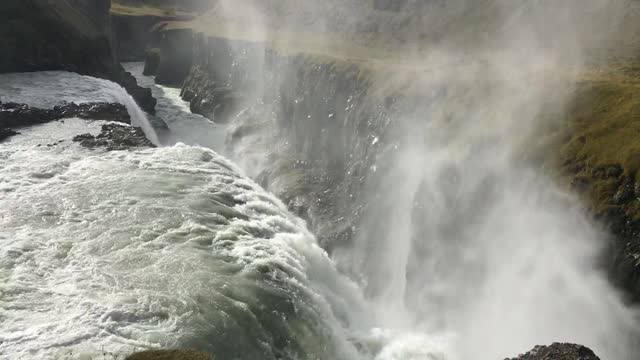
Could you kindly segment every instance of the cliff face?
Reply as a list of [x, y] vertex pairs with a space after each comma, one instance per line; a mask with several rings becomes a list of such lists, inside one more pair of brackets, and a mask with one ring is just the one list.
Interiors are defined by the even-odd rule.
[[[282, 199], [293, 211], [306, 220], [325, 248], [348, 243], [357, 229], [365, 202], [360, 194], [370, 173], [375, 172], [374, 163], [389, 121], [384, 105], [392, 106], [392, 101], [369, 93], [369, 81], [365, 69], [352, 62], [306, 54], [288, 54], [267, 49], [266, 62], [259, 61], [266, 50], [260, 43], [211, 37], [183, 31], [164, 31], [165, 38], [177, 37], [166, 41], [160, 49], [161, 65], [158, 69], [157, 78], [173, 77], [177, 84], [183, 82], [182, 97], [191, 103], [191, 110], [220, 123], [228, 123], [230, 127], [227, 145], [229, 153], [240, 162], [244, 163], [250, 174]], [[167, 45], [174, 43], [185, 44], [190, 42], [181, 40], [188, 35], [192, 36], [193, 50], [189, 59], [175, 59], [175, 47]], [[175, 78], [175, 74], [187, 74], [184, 79]]]
[[567, 121], [554, 130], [553, 139], [549, 144], [549, 166], [558, 170], [560, 179], [583, 198], [593, 216], [606, 226], [611, 234], [610, 253], [604, 260], [612, 270], [613, 279], [622, 287], [630, 291], [636, 301], [640, 298], [640, 187], [639, 183], [640, 153], [636, 135], [640, 130], [638, 123], [640, 116], [640, 64], [632, 58], [612, 66], [595, 68], [582, 77], [567, 110]]
[[37, 0], [7, 0], [0, 3], [0, 12], [4, 20], [0, 25], [0, 46], [3, 50], [0, 56], [0, 72], [23, 72], [53, 70], [64, 70], [107, 79], [117, 82], [127, 89], [146, 112], [154, 112], [155, 102], [149, 90], [138, 87], [134, 78], [125, 72], [115, 59], [111, 44], [111, 33], [109, 13], [110, 0], [57, 0], [53, 1]]
[[[387, 155], [397, 144], [394, 132], [399, 123], [393, 120], [410, 109], [419, 115], [424, 94], [407, 92], [412, 76], [407, 70], [405, 88], [398, 92], [392, 87], [372, 86], [373, 73], [380, 74], [377, 63], [304, 52], [293, 52], [257, 41], [233, 40], [220, 36], [208, 35], [188, 28], [166, 25], [157, 29], [162, 40], [157, 49], [161, 65], [157, 69], [158, 78], [172, 78], [167, 83], [182, 84], [182, 95], [191, 105], [191, 110], [217, 122], [230, 124], [230, 131], [227, 143], [229, 154], [244, 164], [249, 173], [288, 204], [289, 208], [305, 219], [324, 247], [330, 251], [353, 240], [360, 226], [376, 229], [377, 224], [363, 224], [363, 214], [375, 210], [366, 202], [376, 198], [374, 192], [383, 189], [378, 182], [379, 174], [392, 171]], [[557, 142], [545, 148], [553, 168], [563, 173], [560, 179], [584, 195], [585, 204], [591, 204], [591, 214], [610, 229], [613, 239], [605, 261], [615, 281], [636, 298], [640, 298], [640, 242], [637, 210], [637, 165], [633, 135], [636, 113], [638, 71], [633, 65], [624, 65], [621, 72], [583, 76], [571, 98], [570, 109], [563, 113], [549, 114], [559, 126], [539, 136], [544, 139], [554, 135]], [[612, 123], [600, 122], [602, 113], [611, 115]]]

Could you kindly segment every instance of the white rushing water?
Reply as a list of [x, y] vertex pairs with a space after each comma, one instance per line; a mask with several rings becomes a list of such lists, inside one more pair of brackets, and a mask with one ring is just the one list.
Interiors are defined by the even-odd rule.
[[[361, 303], [357, 289], [336, 271], [329, 258], [306, 229], [303, 221], [289, 214], [283, 204], [246, 177], [235, 166], [209, 149], [181, 144], [157, 149], [109, 152], [83, 149], [68, 140], [78, 133], [97, 132], [101, 123], [71, 119], [20, 130], [22, 134], [0, 144], [0, 359], [109, 359], [146, 348], [192, 347], [210, 351], [220, 358], [267, 359], [285, 358], [308, 359], [349, 359], [357, 356], [342, 327], [357, 316]], [[78, 101], [114, 100], [85, 85], [91, 79], [61, 72], [6, 76], [2, 80], [12, 91], [2, 94], [2, 101], [11, 100], [46, 106], [55, 105], [50, 93], [37, 86], [31, 91], [20, 83], [65, 83], [66, 87], [59, 99]]]

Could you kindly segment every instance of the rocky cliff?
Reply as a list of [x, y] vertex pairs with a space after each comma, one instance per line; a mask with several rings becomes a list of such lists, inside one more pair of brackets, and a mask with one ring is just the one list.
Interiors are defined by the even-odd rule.
[[[227, 148], [263, 185], [283, 199], [292, 210], [307, 220], [325, 248], [330, 250], [350, 242], [362, 224], [362, 214], [371, 210], [363, 193], [381, 188], [376, 174], [386, 172], [391, 165], [385, 157], [398, 145], [393, 134], [399, 123], [393, 119], [410, 111], [420, 114], [425, 95], [411, 89], [412, 79], [418, 77], [424, 69], [413, 69], [395, 59], [364, 58], [360, 48], [343, 49], [297, 46], [292, 50], [291, 42], [266, 41], [247, 35], [232, 39], [214, 27], [206, 30], [193, 23], [168, 23], [156, 28], [158, 39], [155, 59], [161, 65], [152, 66], [161, 82], [182, 86], [182, 95], [191, 105], [191, 110], [218, 122], [231, 124]], [[619, 53], [622, 65], [607, 52], [607, 59], [581, 76], [575, 92], [569, 95], [571, 107], [567, 112], [539, 115], [555, 117], [554, 123], [563, 124], [540, 137], [557, 139], [554, 146], [545, 143], [548, 159], [547, 163], [562, 173], [562, 181], [585, 193], [585, 204], [593, 204], [591, 213], [610, 229], [614, 236], [606, 262], [617, 282], [637, 299], [640, 295], [639, 238], [637, 209], [635, 152], [619, 151], [613, 149], [636, 149], [630, 128], [635, 127], [638, 74], [634, 51], [640, 47], [634, 36], [619, 38], [624, 54]], [[407, 83], [399, 86], [383, 79], [396, 77], [399, 66]], [[608, 125], [595, 122], [606, 113], [614, 121]], [[604, 74], [601, 69], [613, 69], [618, 65], [618, 70]], [[390, 61], [395, 69], [384, 74]], [[372, 87], [374, 77], [379, 84]]]
[[140, 88], [133, 77], [124, 71], [115, 58], [111, 44], [111, 33], [109, 12], [110, 0], [57, 0], [53, 1], [37, 0], [7, 0], [0, 3], [0, 12], [4, 20], [0, 25], [0, 46], [3, 50], [0, 56], [0, 72], [22, 72], [52, 70], [64, 70], [111, 80], [120, 84], [130, 92], [143, 109], [150, 113], [154, 112], [155, 102], [149, 90]]

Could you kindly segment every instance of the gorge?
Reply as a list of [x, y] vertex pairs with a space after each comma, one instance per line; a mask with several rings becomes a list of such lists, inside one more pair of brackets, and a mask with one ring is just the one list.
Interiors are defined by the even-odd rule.
[[132, 125], [116, 123], [103, 112], [89, 118], [74, 113], [15, 126], [0, 147], [0, 359], [260, 359], [493, 360], [523, 354], [517, 360], [636, 360], [640, 355], [640, 331], [636, 306], [640, 293], [637, 163], [640, 152], [635, 137], [640, 111], [640, 2], [633, 0], [508, 1], [504, 0], [401, 1], [101, 0], [11, 0], [1, 3], [0, 46], [0, 106], [16, 103], [42, 109], [94, 103], [124, 105]]

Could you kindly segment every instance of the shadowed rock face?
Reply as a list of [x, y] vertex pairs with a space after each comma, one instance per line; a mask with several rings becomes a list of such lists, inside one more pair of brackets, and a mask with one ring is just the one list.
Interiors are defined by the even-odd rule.
[[581, 345], [562, 343], [555, 343], [549, 346], [537, 346], [532, 350], [516, 358], [506, 359], [507, 360], [600, 360], [593, 351], [586, 347]]
[[168, 350], [166, 351], [148, 351], [134, 354], [126, 358], [126, 360], [212, 360], [212, 357], [207, 354], [197, 352], [193, 351], [183, 350]]
[[131, 120], [126, 108], [124, 105], [116, 103], [85, 103], [81, 104], [69, 103], [54, 107], [53, 109], [41, 109], [24, 104], [12, 103], [0, 103], [0, 127], [11, 128], [27, 126], [44, 123], [60, 119], [76, 117], [89, 120], [102, 120], [119, 122], [130, 124]]
[[141, 88], [130, 74], [126, 73], [116, 61], [111, 45], [111, 33], [109, 16], [110, 0], [3, 0], [0, 4], [0, 14], [3, 20], [0, 24], [0, 48], [2, 52], [0, 59], [0, 73], [57, 70], [64, 70], [111, 80], [120, 84], [129, 92], [145, 111], [154, 114], [156, 101], [151, 95], [150, 90]]
[[87, 103], [81, 104], [69, 103], [54, 107], [53, 109], [42, 109], [29, 106], [25, 104], [11, 103], [0, 103], [0, 140], [3, 140], [11, 136], [19, 134], [11, 128], [17, 128], [41, 124], [61, 119], [75, 117], [88, 120], [99, 120], [112, 121], [130, 124], [131, 120], [127, 110], [125, 106], [117, 103]]
[[19, 134], [19, 133], [12, 129], [0, 128], [0, 141], [1, 141], [15, 135]]
[[102, 147], [109, 151], [124, 150], [141, 147], [155, 147], [155, 145], [148, 140], [141, 128], [115, 124], [107, 124], [102, 126], [101, 132], [97, 137], [90, 134], [85, 134], [79, 135], [73, 138], [73, 142], [78, 142], [82, 146], [93, 149]]

